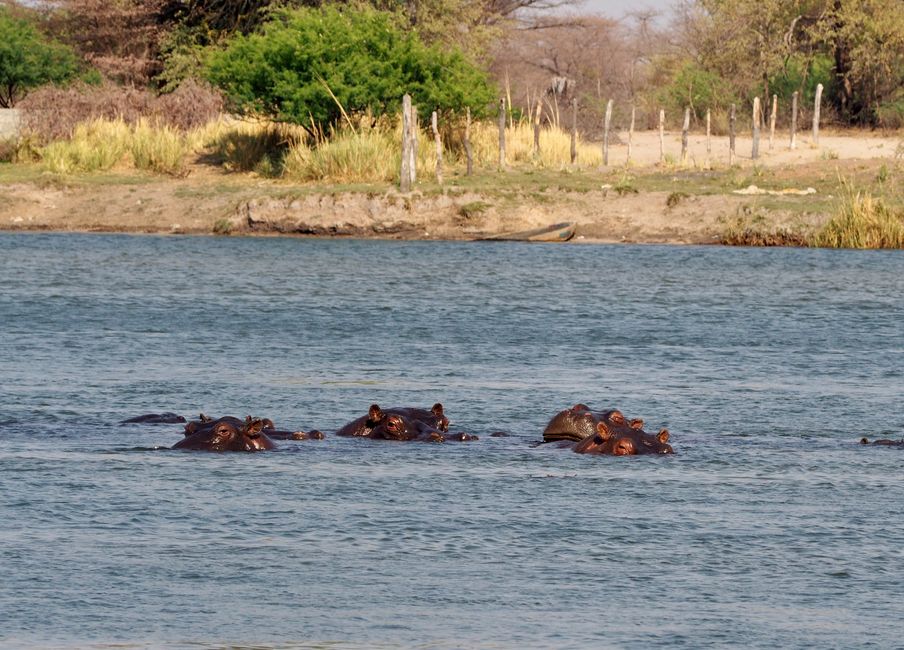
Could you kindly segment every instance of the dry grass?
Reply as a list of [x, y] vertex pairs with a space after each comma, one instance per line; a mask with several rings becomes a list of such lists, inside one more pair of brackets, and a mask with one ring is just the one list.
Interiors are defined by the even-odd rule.
[[904, 248], [904, 210], [892, 208], [884, 201], [868, 192], [856, 190], [851, 182], [842, 179], [842, 194], [834, 216], [814, 237], [811, 244], [815, 246], [835, 248], [884, 249], [890, 248], [899, 249]]

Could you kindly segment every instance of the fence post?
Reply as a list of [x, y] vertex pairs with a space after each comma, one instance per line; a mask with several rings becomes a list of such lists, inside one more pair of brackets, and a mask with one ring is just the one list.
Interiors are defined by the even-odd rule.
[[542, 108], [542, 103], [539, 98], [536, 105], [536, 112], [534, 118], [533, 127], [534, 149], [534, 155], [536, 159], [539, 159], [540, 153], [540, 132]]
[[813, 132], [813, 144], [818, 146], [819, 142], [819, 126], [820, 118], [821, 98], [823, 90], [823, 84], [817, 84], [814, 103], [813, 126], [812, 128]]
[[411, 126], [410, 122], [411, 112], [411, 97], [407, 93], [403, 96], [402, 107], [402, 148], [400, 178], [400, 191], [406, 193], [411, 191], [412, 181], [410, 167], [411, 162], [410, 149], [411, 145], [410, 138]]
[[684, 118], [682, 130], [682, 140], [681, 161], [683, 165], [687, 162], [688, 154], [688, 136], [690, 120], [690, 108], [686, 107], [684, 115]]
[[759, 155], [760, 125], [760, 113], [761, 109], [760, 104], [760, 99], [758, 96], [754, 98], [753, 105], [752, 145], [751, 159], [757, 160]]
[[733, 165], [735, 153], [735, 132], [736, 112], [736, 108], [734, 104], [731, 103], [729, 117], [729, 166]]
[[799, 94], [797, 90], [792, 95], [792, 112], [790, 132], [790, 150], [796, 150], [796, 136], [798, 116], [798, 100]]
[[572, 99], [572, 127], [571, 132], [570, 155], [571, 162], [573, 165], [576, 161], [577, 155], [576, 143], [577, 135], [577, 99], [576, 97]]
[[778, 101], [777, 94], [773, 94], [773, 98], [771, 111], [770, 118], [770, 125], [769, 148], [770, 152], [773, 148], [773, 144], [776, 124], [776, 118], [778, 105]]
[[438, 184], [442, 185], [443, 181], [442, 162], [442, 144], [438, 126], [437, 112], [433, 110], [431, 117], [431, 125], [435, 140], [436, 154], [436, 176]]
[[711, 111], [708, 107], [706, 114], [706, 142], [707, 158], [711, 153]]
[[660, 109], [659, 118], [659, 132], [660, 154], [660, 165], [664, 164], [664, 125], [665, 113], [663, 109]]
[[411, 183], [417, 182], [417, 159], [418, 137], [418, 132], [422, 127], [417, 115], [417, 106], [411, 104], [411, 121], [408, 123], [411, 124], [411, 149], [407, 150], [411, 157]]
[[609, 99], [607, 103], [604, 120], [603, 156], [603, 166], [609, 166], [609, 137], [613, 104], [613, 100]]
[[636, 106], [632, 105], [631, 110], [630, 126], [629, 127], [628, 137], [627, 154], [626, 165], [630, 164], [631, 157], [632, 153], [632, 147], [633, 135], [635, 124]]
[[466, 156], [466, 175], [468, 176], [472, 175], [473, 169], [473, 163], [472, 150], [470, 140], [470, 132], [471, 116], [470, 107], [466, 107], [466, 120], [464, 140], [464, 145]]
[[499, 103], [498, 130], [499, 129], [499, 170], [505, 170], [506, 166], [506, 146], [505, 139], [506, 117], [506, 105], [505, 98], [500, 98]]

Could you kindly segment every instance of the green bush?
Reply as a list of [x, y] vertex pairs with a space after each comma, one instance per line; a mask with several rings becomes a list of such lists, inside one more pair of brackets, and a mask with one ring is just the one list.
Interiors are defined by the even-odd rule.
[[7, 9], [0, 7], [0, 106], [7, 108], [12, 107], [29, 89], [48, 83], [59, 83], [69, 80], [77, 74], [78, 68], [76, 56], [68, 47], [45, 39], [28, 21], [11, 16]]
[[462, 111], [468, 106], [476, 116], [484, 113], [494, 94], [485, 74], [469, 62], [458, 51], [425, 46], [414, 33], [405, 33], [394, 14], [364, 8], [326, 6], [318, 9], [302, 9], [279, 12], [259, 33], [235, 36], [225, 49], [212, 53], [206, 67], [206, 76], [223, 90], [239, 112], [266, 115], [280, 121], [301, 124], [312, 130], [339, 123], [344, 114], [369, 111], [375, 116], [398, 111], [403, 93], [410, 93], [424, 120], [433, 111]]

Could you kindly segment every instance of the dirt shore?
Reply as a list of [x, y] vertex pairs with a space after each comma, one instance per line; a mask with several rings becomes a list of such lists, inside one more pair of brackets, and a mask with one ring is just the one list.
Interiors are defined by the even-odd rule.
[[680, 165], [680, 134], [669, 134], [666, 139], [667, 163], [659, 165], [659, 133], [641, 133], [634, 136], [631, 164], [626, 165], [626, 145], [612, 146], [609, 170], [589, 169], [484, 171], [472, 178], [450, 174], [442, 187], [428, 180], [407, 196], [385, 186], [342, 187], [312, 184], [298, 185], [227, 172], [199, 161], [184, 178], [149, 176], [126, 170], [69, 179], [51, 178], [36, 171], [0, 168], [0, 230], [132, 232], [202, 234], [268, 234], [466, 240], [539, 227], [565, 221], [577, 224], [575, 241], [667, 243], [716, 243], [730, 221], [753, 218], [771, 228], [816, 228], [828, 218], [839, 176], [873, 175], [882, 167], [899, 169], [903, 150], [901, 136], [828, 134], [821, 137], [818, 148], [802, 137], [793, 151], [786, 142], [761, 143], [761, 159], [752, 164], [749, 140], [738, 138], [736, 164], [729, 168], [727, 138], [712, 138], [710, 154], [704, 137], [691, 137], [687, 163]]

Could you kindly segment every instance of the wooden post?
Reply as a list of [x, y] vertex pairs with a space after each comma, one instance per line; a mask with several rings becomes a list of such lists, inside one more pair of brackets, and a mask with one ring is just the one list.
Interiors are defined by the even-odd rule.
[[760, 113], [761, 109], [760, 104], [760, 99], [758, 96], [754, 98], [753, 105], [752, 145], [751, 159], [757, 160], [759, 155], [760, 123]]
[[534, 154], [535, 158], [539, 159], [540, 153], [540, 130], [542, 110], [542, 105], [541, 100], [538, 99], [536, 106], [536, 111], [534, 117], [533, 129], [534, 147]]
[[604, 124], [603, 153], [603, 166], [609, 166], [609, 137], [613, 104], [613, 100], [608, 100], [605, 113]]
[[411, 96], [406, 93], [403, 97], [402, 108], [402, 148], [400, 178], [400, 191], [406, 193], [411, 191], [412, 180], [410, 170], [411, 157], [410, 156], [410, 148], [411, 144], [410, 139], [411, 126], [410, 122], [411, 112]]
[[773, 94], [773, 98], [771, 111], [770, 118], [770, 125], [769, 148], [770, 152], [773, 148], [773, 144], [776, 124], [776, 118], [778, 105], [778, 101], [777, 94]]
[[417, 162], [419, 142], [419, 121], [417, 107], [412, 104], [410, 110], [411, 110], [410, 121], [410, 147], [409, 151], [410, 155], [410, 175], [412, 184], [417, 180]]
[[793, 95], [791, 95], [791, 150], [797, 149], [797, 91], [795, 90]]
[[577, 153], [576, 143], [577, 137], [577, 98], [572, 98], [572, 127], [571, 132], [570, 155], [570, 159], [572, 164], [576, 163]]
[[707, 157], [711, 152], [711, 110], [707, 108], [706, 117], [706, 143]]
[[506, 153], [505, 149], [506, 145], [505, 140], [506, 116], [506, 107], [505, 98], [500, 98], [499, 103], [498, 130], [499, 128], [499, 169], [503, 171], [506, 167]]
[[473, 163], [472, 150], [470, 140], [470, 133], [471, 115], [470, 108], [467, 106], [466, 113], [466, 122], [464, 140], [464, 145], [466, 156], [466, 175], [469, 176], [473, 174]]
[[433, 110], [431, 118], [431, 125], [435, 140], [436, 154], [436, 176], [438, 184], [442, 185], [443, 181], [442, 162], [442, 144], [440, 134], [438, 130], [438, 125], [437, 112]]
[[631, 116], [628, 137], [627, 154], [626, 165], [630, 163], [632, 151], [632, 146], [633, 134], [635, 126], [636, 107], [633, 104], [631, 110]]
[[660, 109], [659, 118], [659, 131], [660, 153], [660, 165], [664, 164], [664, 124], [665, 114], [663, 109]]
[[818, 146], [819, 142], [819, 126], [820, 118], [821, 98], [823, 90], [823, 84], [817, 84], [816, 93], [814, 103], [813, 126], [812, 125], [813, 137], [813, 144]]
[[683, 165], [687, 162], [688, 154], [688, 140], [690, 120], [690, 108], [686, 106], [684, 117], [682, 132], [682, 140], [681, 161]]
[[735, 153], [735, 132], [736, 112], [736, 108], [734, 104], [730, 105], [729, 122], [729, 166], [733, 165]]

